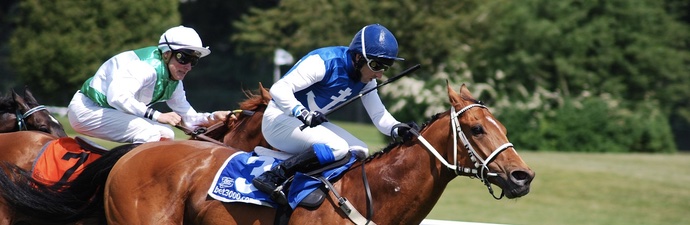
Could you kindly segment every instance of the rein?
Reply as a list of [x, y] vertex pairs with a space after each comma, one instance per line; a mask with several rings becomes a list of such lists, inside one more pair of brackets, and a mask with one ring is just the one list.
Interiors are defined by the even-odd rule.
[[[494, 193], [488, 178], [498, 176], [498, 174], [491, 172], [488, 167], [488, 164], [492, 162], [498, 154], [511, 147], [513, 147], [513, 144], [508, 142], [498, 147], [485, 159], [482, 158], [471, 145], [468, 139], [462, 130], [458, 118], [465, 112], [474, 107], [486, 108], [486, 106], [479, 104], [471, 104], [456, 112], [455, 108], [451, 106], [451, 125], [453, 133], [457, 134], [453, 136], [454, 145], [454, 165], [452, 165], [445, 159], [439, 153], [419, 132], [413, 129], [409, 130], [412, 132], [418, 137], [418, 139], [436, 158], [449, 169], [453, 170], [457, 176], [464, 174], [475, 175], [471, 178], [477, 178], [484, 183], [491, 195], [498, 200], [504, 196], [503, 190], [498, 198]], [[458, 152], [457, 148], [458, 144], [458, 135], [466, 150], [467, 150], [471, 160], [474, 164], [474, 168], [468, 167], [464, 167], [458, 163]]]
[[28, 130], [27, 122], [24, 120], [34, 113], [39, 111], [42, 110], [47, 110], [45, 106], [44, 105], [40, 105], [30, 109], [26, 112], [22, 114], [18, 108], [16, 111], [17, 124], [18, 126], [20, 131], [24, 130]]
[[[219, 141], [209, 137], [204, 134], [214, 129], [209, 129], [211, 128], [218, 128], [215, 125], [208, 128], [202, 127], [201, 127], [194, 129], [196, 130], [191, 130], [191, 129], [185, 126], [181, 125], [175, 125], [175, 127], [181, 130], [186, 134], [191, 136], [192, 137], [196, 138], [213, 143], [225, 146], [225, 144]], [[225, 124], [223, 123], [217, 123], [220, 124]]]
[[[192, 137], [220, 145], [225, 146], [227, 146], [225, 144], [219, 141], [209, 137], [205, 134], [218, 128], [225, 125], [226, 123], [224, 122], [222, 123], [217, 123], [212, 125], [207, 128], [208, 127], [199, 127], [193, 130], [185, 126], [181, 125], [175, 125], [175, 127], [181, 130], [186, 134]], [[242, 110], [233, 110], [232, 113], [238, 113], [242, 112]]]

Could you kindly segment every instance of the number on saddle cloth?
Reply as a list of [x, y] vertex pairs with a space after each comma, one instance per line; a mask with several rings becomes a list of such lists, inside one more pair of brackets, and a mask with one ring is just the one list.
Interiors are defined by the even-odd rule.
[[101, 157], [101, 154], [83, 149], [75, 139], [68, 137], [63, 137], [50, 142], [43, 146], [32, 167], [32, 177], [37, 181], [46, 185], [51, 185], [63, 183], [71, 181], [81, 173], [85, 166]]

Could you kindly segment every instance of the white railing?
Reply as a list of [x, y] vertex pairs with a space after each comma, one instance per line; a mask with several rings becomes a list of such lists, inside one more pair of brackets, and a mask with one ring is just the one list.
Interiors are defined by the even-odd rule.
[[451, 221], [441, 220], [429, 219], [425, 219], [419, 224], [422, 225], [500, 225], [498, 224], [483, 223], [469, 222]]

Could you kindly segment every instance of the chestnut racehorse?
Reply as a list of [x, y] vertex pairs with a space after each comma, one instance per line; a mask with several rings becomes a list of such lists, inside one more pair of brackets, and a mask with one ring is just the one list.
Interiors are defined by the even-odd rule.
[[[239, 104], [241, 110], [237, 110], [237, 119], [225, 121], [218, 129], [211, 130], [206, 135], [214, 139], [223, 141], [227, 146], [236, 146], [242, 149], [252, 150], [254, 146], [270, 147], [262, 137], [260, 123], [263, 112], [271, 98], [267, 91], [260, 84], [258, 94], [249, 91], [245, 91], [247, 99]], [[56, 138], [43, 133], [22, 131], [8, 134], [0, 134], [0, 145], [13, 147], [2, 150], [6, 152], [0, 155], [0, 160], [10, 164], [5, 166], [17, 173], [22, 173], [26, 170], [30, 169], [37, 154], [44, 144]], [[114, 149], [112, 153], [104, 155], [101, 160], [97, 160], [94, 164], [85, 169], [81, 179], [85, 179], [92, 184], [99, 176], [103, 176], [103, 180], [100, 184], [105, 182], [105, 175], [93, 174], [109, 170], [116, 160], [129, 150], [122, 145], [119, 149]], [[36, 219], [38, 210], [20, 209], [16, 216], [6, 205], [2, 199], [0, 203], [0, 225], [16, 224], [29, 221], [33, 223], [44, 224], [43, 218]], [[61, 224], [74, 222], [82, 218], [88, 219], [79, 221], [76, 224], [103, 224], [98, 222], [99, 218], [90, 214], [99, 208], [95, 208], [74, 217], [55, 219], [49, 224]], [[1, 189], [12, 193], [4, 193], [22, 199], [21, 192], [12, 191], [26, 187], [11, 186], [11, 180], [5, 180]], [[96, 186], [79, 186], [80, 190], [74, 190], [88, 196], [93, 195], [93, 192], [98, 190]], [[61, 202], [57, 200], [42, 199], [51, 203], [42, 205], [48, 207], [41, 210], [50, 210], [49, 204], [71, 204]], [[27, 179], [31, 175], [26, 173], [24, 178], [18, 175], [18, 179]], [[18, 168], [10, 165], [15, 163]], [[3, 178], [8, 176], [3, 173]], [[14, 200], [9, 199], [10, 203]], [[91, 176], [96, 178], [89, 178]]]
[[[480, 178], [489, 187], [493, 184], [501, 188], [507, 198], [516, 198], [527, 194], [534, 174], [517, 153], [508, 140], [505, 127], [478, 101], [473, 98], [463, 84], [459, 94], [447, 87], [451, 109], [436, 116], [421, 129], [419, 137], [404, 143], [391, 146], [365, 160], [364, 170], [368, 175], [373, 201], [373, 221], [379, 224], [419, 224], [434, 206], [448, 183], [458, 175], [463, 175]], [[275, 212], [273, 208], [248, 204], [226, 204], [208, 198], [206, 193], [216, 172], [227, 158], [237, 150], [220, 146], [189, 141], [152, 143], [143, 145], [121, 158], [112, 169], [105, 187], [105, 202], [106, 214], [109, 224], [199, 224], [204, 225], [219, 224], [272, 224]], [[348, 224], [352, 222], [339, 211], [339, 204], [332, 192], [328, 199], [316, 209], [296, 208], [292, 214], [289, 224]], [[363, 188], [362, 167], [354, 165], [334, 186], [340, 195], [350, 200], [358, 212], [366, 212], [365, 192]]]

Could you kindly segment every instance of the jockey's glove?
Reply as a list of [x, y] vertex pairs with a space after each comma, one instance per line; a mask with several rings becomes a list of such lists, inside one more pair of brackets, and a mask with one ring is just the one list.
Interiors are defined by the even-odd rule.
[[414, 133], [409, 130], [413, 129], [418, 132], [419, 131], [419, 127], [418, 126], [414, 121], [412, 121], [405, 123], [401, 123], [394, 125], [391, 131], [391, 135], [394, 139], [398, 139], [402, 137], [402, 141], [404, 142], [410, 140], [414, 137]]
[[305, 125], [313, 128], [325, 122], [328, 122], [326, 115], [318, 111], [314, 111], [310, 112], [304, 108], [302, 108], [299, 113], [296, 117]]

